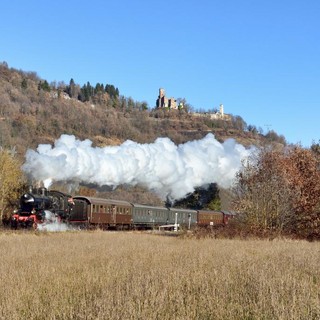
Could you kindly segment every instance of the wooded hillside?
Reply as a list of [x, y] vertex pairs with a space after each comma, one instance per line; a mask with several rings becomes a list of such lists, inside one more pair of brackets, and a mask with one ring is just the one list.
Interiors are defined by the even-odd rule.
[[[28, 72], [9, 67], [5, 61], [0, 66], [0, 147], [13, 151], [22, 163], [28, 148], [36, 149], [39, 144], [52, 143], [63, 134], [73, 134], [79, 139], [90, 139], [94, 146], [119, 145], [128, 139], [141, 143], [152, 143], [159, 137], [168, 137], [177, 144], [196, 139], [200, 139], [210, 132], [221, 142], [228, 138], [233, 138], [243, 145], [285, 144], [285, 138], [272, 131], [265, 135], [253, 125], [249, 125], [239, 116], [231, 115], [231, 121], [213, 120], [207, 114], [197, 118], [191, 113], [196, 107], [190, 106], [183, 97], [184, 106], [183, 110], [155, 109], [149, 107], [146, 102], [135, 101], [132, 97], [125, 97], [121, 95], [119, 89], [111, 84], [97, 84], [93, 86], [88, 82], [81, 86], [71, 79], [69, 83], [59, 82], [48, 83], [48, 81], [39, 77], [36, 72]], [[144, 203], [161, 204], [160, 200], [155, 196], [138, 187], [129, 189], [124, 186], [110, 192], [100, 190], [101, 196], [123, 199]], [[82, 187], [81, 193], [93, 195], [94, 191]], [[211, 197], [217, 197], [215, 192]]]
[[231, 121], [213, 120], [206, 116], [196, 117], [190, 112], [194, 107], [187, 105], [183, 110], [173, 110], [167, 109], [157, 110], [149, 108], [146, 102], [139, 102], [130, 97], [125, 97], [120, 94], [118, 88], [110, 84], [98, 84], [91, 86], [89, 81], [81, 87], [71, 78], [69, 85], [62, 82], [47, 83], [47, 80], [41, 79], [36, 72], [27, 72], [9, 67], [4, 61], [0, 66], [0, 146], [7, 148], [15, 148], [22, 159], [27, 148], [36, 148], [39, 143], [52, 143], [64, 133], [74, 135], [80, 139], [90, 139], [94, 145], [101, 146], [112, 144], [119, 144], [128, 139], [141, 143], [153, 142], [156, 138], [166, 136], [178, 144], [191, 140], [203, 138], [209, 131], [213, 133], [220, 142], [231, 137], [244, 145], [274, 143], [285, 144], [285, 138], [272, 131], [265, 135], [253, 125], [249, 125], [239, 116], [232, 116]]
[[[72, 78], [68, 85], [64, 83], [49, 83], [34, 72], [27, 72], [10, 68], [5, 62], [0, 64], [0, 150], [12, 165], [17, 157], [19, 162], [23, 162], [26, 150], [30, 148], [35, 149], [39, 144], [48, 143], [52, 144], [63, 134], [71, 134], [80, 139], [90, 139], [94, 146], [118, 145], [128, 139], [141, 143], [152, 143], [159, 137], [167, 137], [177, 144], [202, 138], [210, 132], [221, 142], [230, 137], [245, 146], [253, 145], [266, 148], [256, 148], [261, 151], [253, 155], [255, 159], [244, 166], [237, 174], [236, 189], [222, 192], [214, 185], [209, 186], [205, 191], [200, 188], [175, 204], [191, 208], [207, 208], [218, 210], [226, 208], [225, 203], [232, 203], [247, 229], [264, 233], [284, 233], [310, 239], [320, 238], [319, 165], [320, 143], [314, 143], [308, 151], [300, 146], [290, 146], [283, 148], [286, 144], [285, 138], [272, 131], [264, 135], [262, 130], [253, 125], [249, 125], [239, 116], [231, 115], [228, 121], [220, 119], [211, 119], [210, 115], [203, 114], [195, 116], [192, 111], [196, 109], [184, 100], [184, 108], [180, 110], [149, 108], [146, 102], [138, 102], [129, 97], [122, 96], [118, 88], [111, 84], [97, 84], [93, 86], [88, 82], [81, 87]], [[126, 200], [132, 202], [165, 205], [162, 201], [153, 194], [140, 187], [121, 186], [114, 190], [108, 187], [98, 189], [94, 186], [82, 185], [76, 190], [79, 194]], [[1, 204], [0, 213], [4, 211], [11, 202], [11, 197]], [[4, 168], [1, 175], [8, 171]], [[5, 186], [2, 182], [3, 191]]]

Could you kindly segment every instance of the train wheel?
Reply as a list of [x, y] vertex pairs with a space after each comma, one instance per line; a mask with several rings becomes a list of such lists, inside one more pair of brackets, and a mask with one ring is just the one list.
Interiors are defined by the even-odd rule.
[[11, 229], [17, 230], [18, 228], [18, 223], [16, 221], [12, 221], [11, 224]]

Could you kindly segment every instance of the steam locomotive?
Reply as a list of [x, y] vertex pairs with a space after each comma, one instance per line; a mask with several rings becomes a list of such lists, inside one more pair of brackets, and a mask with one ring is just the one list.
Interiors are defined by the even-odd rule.
[[67, 220], [72, 209], [73, 203], [71, 195], [68, 195], [59, 191], [53, 190], [49, 191], [45, 188], [34, 188], [30, 187], [28, 192], [24, 193], [20, 198], [19, 210], [15, 210], [11, 218], [11, 226], [14, 230], [20, 227], [27, 228], [32, 227], [36, 229], [39, 224], [47, 223], [54, 220], [63, 221]]
[[149, 206], [124, 201], [81, 196], [72, 196], [58, 191], [49, 191], [44, 188], [38, 189], [30, 189], [29, 192], [23, 194], [20, 199], [20, 209], [12, 215], [11, 227], [16, 229], [20, 227], [28, 228], [32, 227], [36, 229], [39, 224], [45, 224], [54, 221], [58, 221], [85, 228], [98, 227], [105, 229], [113, 228], [118, 229], [149, 229], [153, 228], [174, 229], [178, 227], [188, 229], [194, 228], [196, 226], [202, 227], [226, 225], [233, 214], [221, 211], [197, 210]]

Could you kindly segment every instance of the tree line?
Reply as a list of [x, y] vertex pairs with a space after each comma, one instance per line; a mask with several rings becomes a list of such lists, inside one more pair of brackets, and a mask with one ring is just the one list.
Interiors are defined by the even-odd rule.
[[243, 164], [242, 169], [238, 172], [234, 192], [235, 196], [234, 203], [234, 208], [238, 215], [239, 221], [252, 231], [256, 231], [267, 234], [274, 233], [278, 234], [291, 235], [309, 239], [320, 239], [320, 148], [319, 143], [313, 143], [310, 149], [303, 148], [297, 145], [280, 149], [265, 148], [257, 150], [247, 162]]
[[[312, 240], [320, 238], [320, 144], [315, 142], [309, 150], [297, 145], [281, 149], [263, 148], [257, 149], [247, 161], [243, 163], [237, 174], [236, 181], [233, 187], [233, 208], [236, 214], [235, 226], [240, 232], [244, 228], [249, 234], [262, 235], [281, 235]], [[21, 169], [21, 163], [17, 158], [15, 152], [1, 148], [0, 153], [0, 216], [4, 222], [12, 213], [15, 202], [26, 183], [26, 179]], [[197, 189], [195, 193], [177, 202], [178, 205], [185, 204], [197, 209], [208, 195]], [[209, 192], [216, 196], [206, 199], [209, 209], [220, 210], [217, 186], [211, 185]]]
[[81, 87], [77, 84], [75, 82], [73, 78], [71, 78], [69, 84], [64, 88], [64, 92], [68, 94], [70, 98], [74, 98], [84, 102], [88, 101], [97, 95], [101, 95], [102, 94], [107, 93], [111, 99], [118, 99], [119, 97], [119, 89], [114, 86], [115, 85], [109, 84], [103, 85], [102, 83], [98, 83], [94, 86], [91, 85], [89, 81]]

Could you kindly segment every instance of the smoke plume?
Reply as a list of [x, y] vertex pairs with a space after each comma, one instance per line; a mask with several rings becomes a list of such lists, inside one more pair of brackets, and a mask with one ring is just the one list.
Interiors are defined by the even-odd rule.
[[54, 232], [62, 232], [70, 230], [73, 230], [72, 227], [71, 227], [64, 223], [61, 223], [57, 217], [50, 211], [49, 210], [45, 210], [45, 220], [46, 222], [42, 224], [38, 224], [37, 226], [37, 230], [39, 231]]
[[44, 181], [70, 181], [90, 183], [101, 185], [118, 186], [122, 184], [143, 186], [159, 195], [163, 199], [168, 197], [174, 200], [179, 199], [191, 192], [197, 187], [205, 186], [210, 183], [216, 183], [221, 187], [226, 188], [230, 187], [243, 159], [247, 158], [250, 152], [232, 139], [227, 140], [223, 143], [219, 143], [211, 133], [200, 140], [191, 141], [177, 146], [169, 138], [159, 138], [150, 144], [141, 144], [128, 140], [119, 146], [93, 147], [91, 140], [80, 141], [72, 135], [63, 135], [55, 142], [54, 146], [47, 144], [40, 144], [36, 151], [29, 149], [26, 154], [26, 161], [23, 166], [23, 170], [33, 179]]

